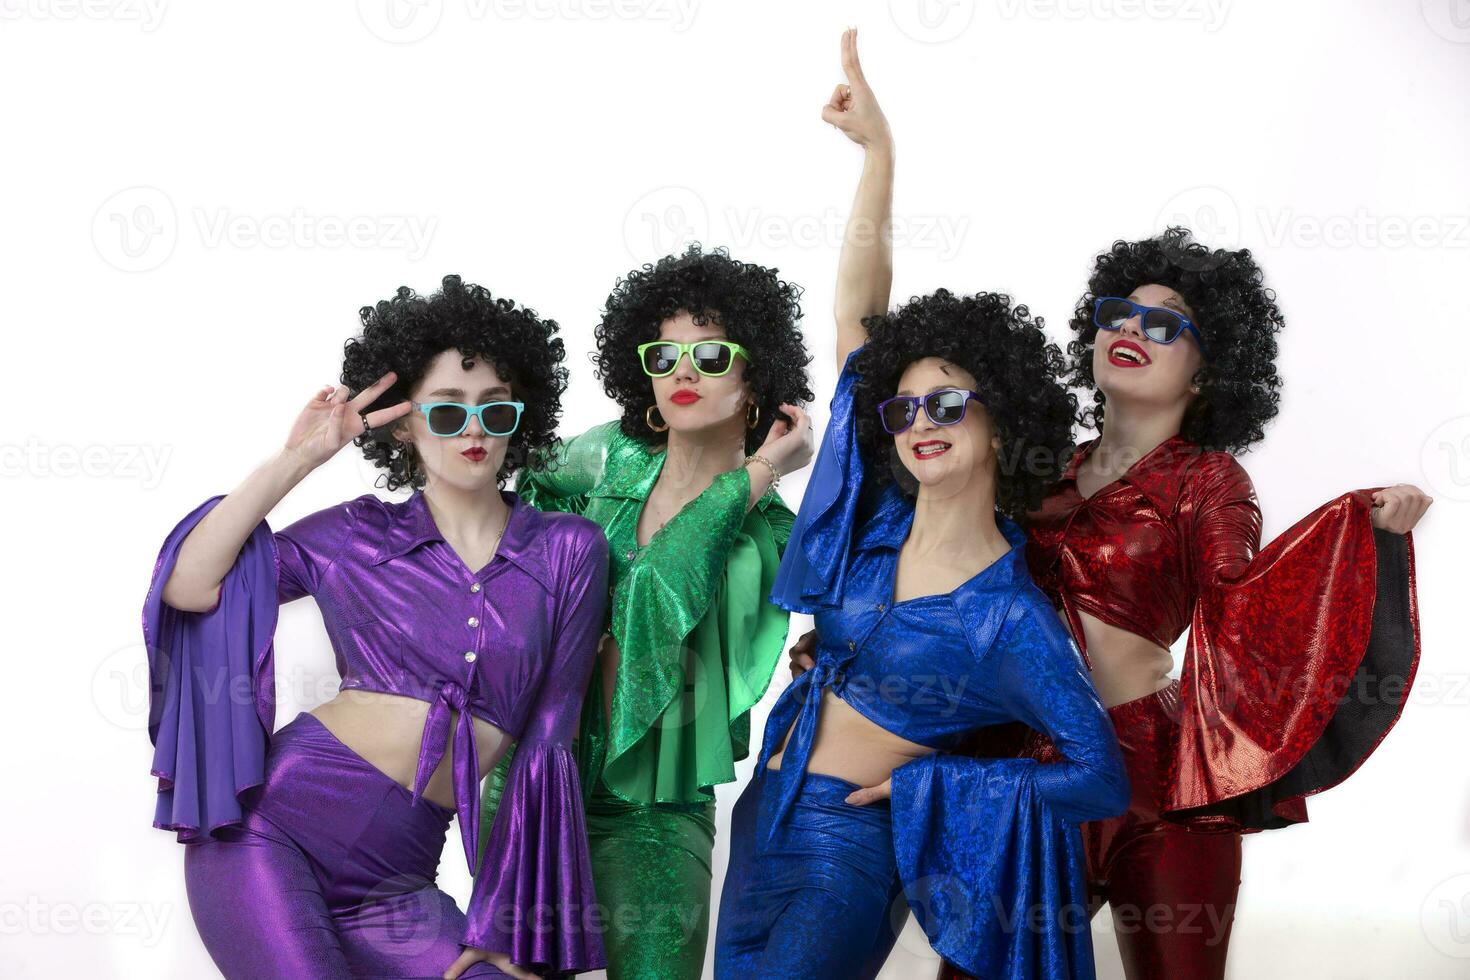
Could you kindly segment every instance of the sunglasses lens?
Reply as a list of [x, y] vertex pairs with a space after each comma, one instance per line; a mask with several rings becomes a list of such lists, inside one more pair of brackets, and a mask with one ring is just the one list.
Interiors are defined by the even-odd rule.
[[912, 401], [902, 398], [887, 401], [879, 406], [880, 417], [885, 428], [890, 434], [897, 434], [907, 429], [913, 423], [915, 406]]
[[431, 408], [427, 414], [428, 423], [431, 433], [442, 436], [452, 436], [458, 433], [466, 426], [467, 413], [463, 407], [452, 405], [440, 405]]
[[481, 415], [487, 434], [496, 436], [512, 434], [517, 426], [518, 421], [515, 406], [507, 404], [499, 404], [486, 408]]
[[1130, 303], [1119, 299], [1105, 299], [1098, 304], [1096, 316], [1097, 323], [1106, 329], [1117, 330], [1134, 314]]
[[692, 352], [693, 359], [697, 370], [706, 375], [719, 375], [728, 371], [731, 365], [732, 355], [730, 348], [723, 344], [711, 342], [696, 344]]
[[646, 349], [644, 353], [644, 367], [646, 372], [655, 376], [667, 374], [672, 371], [679, 356], [679, 351], [677, 347], [671, 344], [654, 344]]
[[1175, 339], [1183, 328], [1183, 320], [1177, 315], [1166, 310], [1154, 309], [1145, 314], [1143, 318], [1143, 333], [1149, 339], [1156, 342], [1167, 343]]
[[926, 398], [925, 407], [930, 419], [937, 425], [949, 425], [957, 423], [963, 419], [968, 396], [966, 392], [952, 391], [939, 391], [931, 394]]

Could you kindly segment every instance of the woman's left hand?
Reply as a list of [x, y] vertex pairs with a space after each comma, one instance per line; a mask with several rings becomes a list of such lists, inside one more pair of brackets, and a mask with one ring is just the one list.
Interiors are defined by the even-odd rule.
[[779, 408], [791, 421], [777, 417], [771, 426], [764, 442], [757, 452], [770, 460], [783, 475], [800, 470], [810, 462], [814, 451], [814, 438], [809, 415], [795, 404], [783, 403]]
[[862, 788], [851, 793], [844, 799], [848, 803], [854, 805], [865, 805], [882, 800], [891, 798], [891, 778], [875, 786]]
[[459, 957], [443, 974], [443, 980], [456, 980], [473, 965], [480, 962], [488, 962], [506, 974], [518, 980], [541, 980], [541, 976], [514, 965], [507, 954], [466, 946]]
[[1372, 526], [1403, 535], [1413, 529], [1432, 502], [1431, 498], [1413, 485], [1400, 484], [1388, 487], [1373, 494], [1374, 508], [1371, 515]]

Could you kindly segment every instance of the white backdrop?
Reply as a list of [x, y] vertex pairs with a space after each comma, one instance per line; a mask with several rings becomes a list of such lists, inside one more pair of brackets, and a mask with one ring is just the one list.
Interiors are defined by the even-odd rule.
[[[820, 425], [833, 382], [831, 295], [841, 228], [859, 170], [860, 152], [817, 117], [839, 75], [838, 34], [857, 24], [865, 66], [899, 140], [896, 299], [936, 288], [1009, 290], [1061, 332], [1096, 250], [1182, 220], [1211, 242], [1256, 250], [1289, 318], [1282, 340], [1283, 412], [1247, 463], [1263, 503], [1268, 539], [1339, 491], [1399, 481], [1418, 482], [1437, 498], [1416, 538], [1424, 652], [1419, 680], [1401, 723], [1352, 780], [1313, 802], [1311, 824], [1248, 839], [1232, 977], [1463, 977], [1470, 973], [1470, 697], [1462, 552], [1470, 522], [1470, 414], [1464, 354], [1470, 280], [1470, 7], [1465, 0], [997, 0], [799, 4], [760, 0], [382, 0], [327, 4], [162, 0], [0, 0], [4, 400], [4, 593], [12, 625], [0, 726], [6, 802], [0, 809], [0, 972], [7, 976], [213, 976], [186, 908], [179, 844], [154, 828], [139, 610], [162, 535], [204, 496], [230, 489], [280, 442], [300, 402], [335, 376], [357, 309], [405, 283], [426, 291], [454, 271], [559, 319], [574, 355], [567, 432], [612, 417], [585, 358], [602, 299], [620, 273], [699, 238], [803, 284]], [[279, 672], [318, 679], [332, 662], [314, 605], [288, 606], [277, 641]], [[372, 488], [369, 467], [345, 452], [286, 499], [275, 525]], [[935, 960], [912, 922], [885, 975], [929, 977]], [[715, 893], [723, 874], [729, 808], [751, 768], [721, 793]], [[287, 685], [278, 725], [332, 692]], [[1105, 916], [1096, 925], [1100, 975], [1122, 976]], [[441, 879], [463, 904], [470, 881], [452, 845]], [[787, 676], [784, 666], [755, 717], [756, 731]]]

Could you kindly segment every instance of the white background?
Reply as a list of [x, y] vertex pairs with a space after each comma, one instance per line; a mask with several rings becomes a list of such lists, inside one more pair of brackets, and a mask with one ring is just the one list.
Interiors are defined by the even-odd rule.
[[[359, 306], [456, 271], [560, 320], [574, 357], [568, 433], [612, 417], [585, 358], [601, 302], [620, 273], [699, 238], [803, 284], [820, 425], [833, 380], [830, 286], [861, 154], [817, 115], [839, 77], [839, 31], [857, 24], [866, 67], [899, 141], [897, 299], [936, 288], [1006, 290], [1047, 317], [1058, 340], [1096, 250], [1182, 220], [1214, 243], [1257, 252], [1289, 318], [1279, 363], [1287, 381], [1281, 415], [1247, 463], [1263, 503], [1268, 538], [1343, 490], [1409, 480], [1438, 498], [1416, 537], [1423, 648], [1420, 678], [1400, 724], [1352, 780], [1313, 802], [1311, 824], [1249, 839], [1229, 972], [1234, 977], [1463, 977], [1470, 973], [1470, 707], [1463, 552], [1470, 512], [1470, 420], [1465, 361], [1470, 265], [1470, 6], [1464, 1], [942, 0], [815, 4], [710, 0], [372, 0], [328, 4], [146, 0], [0, 0], [0, 273], [4, 280], [4, 593], [15, 634], [6, 646], [0, 833], [0, 972], [8, 976], [212, 976], [190, 919], [173, 835], [155, 830], [139, 609], [163, 534], [206, 495], [229, 490], [279, 443], [300, 403], [335, 376]], [[331, 693], [331, 657], [313, 604], [288, 606], [277, 640], [281, 724]], [[290, 495], [274, 526], [372, 487], [370, 468], [345, 452]], [[935, 960], [912, 922], [885, 975], [929, 977]], [[722, 879], [729, 810], [751, 764], [721, 793], [715, 895]], [[452, 828], [441, 880], [463, 902], [469, 887]], [[1106, 917], [1096, 925], [1100, 975], [1121, 976]], [[755, 718], [756, 730], [787, 676], [784, 665]]]

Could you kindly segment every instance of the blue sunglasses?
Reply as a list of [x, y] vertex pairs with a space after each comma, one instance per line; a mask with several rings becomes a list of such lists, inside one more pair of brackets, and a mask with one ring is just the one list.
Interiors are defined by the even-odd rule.
[[1144, 306], [1125, 298], [1115, 297], [1099, 297], [1095, 300], [1093, 321], [1099, 328], [1111, 331], [1119, 331], [1126, 321], [1136, 316], [1140, 317], [1141, 331], [1146, 338], [1154, 342], [1164, 344], [1172, 343], [1186, 330], [1192, 334], [1202, 353], [1207, 354], [1207, 348], [1200, 332], [1194, 323], [1180, 314], [1167, 308]]
[[414, 403], [415, 407], [425, 416], [430, 432], [436, 436], [451, 437], [460, 435], [467, 427], [471, 417], [477, 418], [484, 433], [490, 436], [508, 436], [517, 430], [524, 406], [521, 401], [493, 401], [478, 405], [453, 402]]

